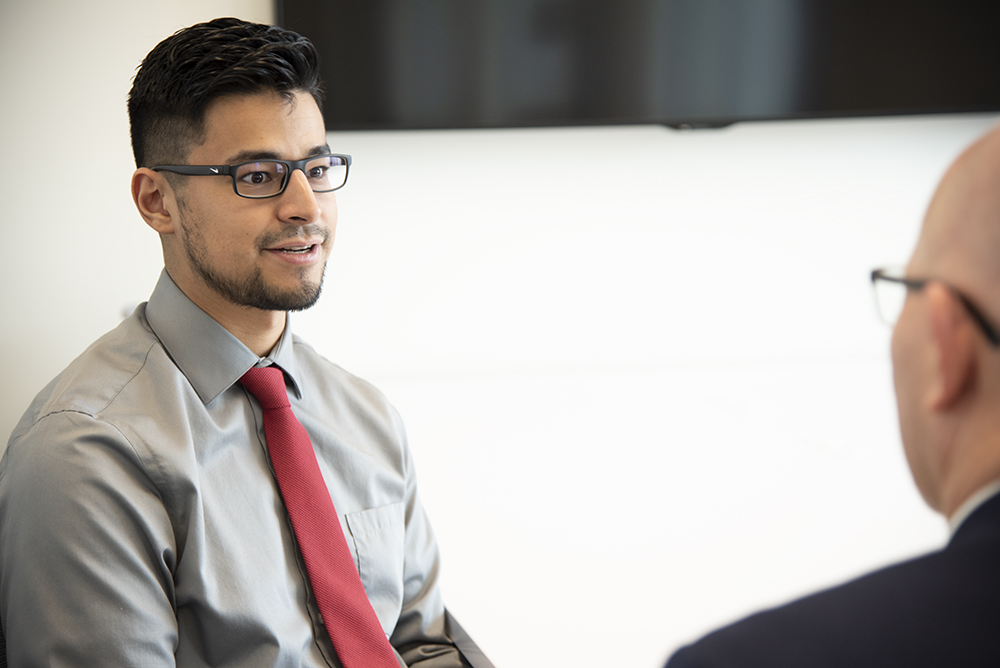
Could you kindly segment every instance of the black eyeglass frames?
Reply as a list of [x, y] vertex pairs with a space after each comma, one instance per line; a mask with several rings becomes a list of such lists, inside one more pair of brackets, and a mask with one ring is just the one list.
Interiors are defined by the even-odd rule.
[[152, 167], [152, 171], [163, 171], [189, 176], [231, 176], [234, 192], [242, 198], [260, 199], [278, 196], [286, 189], [293, 171], [300, 170], [304, 173], [314, 193], [322, 193], [334, 191], [345, 185], [351, 163], [351, 156], [343, 154], [323, 154], [296, 161], [272, 160], [256, 160], [233, 165], [161, 165]]
[[[918, 291], [924, 288], [926, 284], [937, 279], [920, 279], [904, 277], [902, 270], [881, 268], [872, 270], [870, 278], [875, 292], [877, 308], [882, 319], [890, 325], [894, 325], [902, 310], [908, 291]], [[1000, 334], [983, 313], [969, 298], [956, 288], [938, 280], [947, 287], [961, 302], [989, 342], [995, 347], [1000, 346]]]

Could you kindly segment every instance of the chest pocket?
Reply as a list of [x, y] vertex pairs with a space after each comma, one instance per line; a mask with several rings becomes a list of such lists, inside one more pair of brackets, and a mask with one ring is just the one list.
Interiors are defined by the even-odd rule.
[[349, 514], [346, 519], [357, 558], [360, 577], [370, 601], [386, 633], [392, 634], [402, 607], [405, 545], [404, 503], [399, 503]]

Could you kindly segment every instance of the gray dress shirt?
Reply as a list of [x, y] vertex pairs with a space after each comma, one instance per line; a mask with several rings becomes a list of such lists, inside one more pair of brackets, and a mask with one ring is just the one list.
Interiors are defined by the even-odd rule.
[[[40, 393], [13, 432], [0, 467], [0, 608], [11, 666], [339, 666], [312, 594], [268, 460], [259, 404], [235, 381], [260, 359], [186, 297], [164, 271], [148, 303], [90, 347]], [[286, 329], [268, 360], [285, 370], [292, 410], [309, 433], [346, 538], [374, 610], [402, 661], [424, 667], [465, 665], [448, 635], [438, 584], [438, 548], [418, 498], [412, 460], [399, 415], [376, 389], [323, 358]]]

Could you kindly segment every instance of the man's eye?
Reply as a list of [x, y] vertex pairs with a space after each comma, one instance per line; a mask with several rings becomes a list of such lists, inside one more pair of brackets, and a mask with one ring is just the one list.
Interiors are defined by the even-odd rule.
[[314, 179], [324, 179], [328, 170], [328, 167], [324, 165], [325, 166], [319, 166], [313, 167], [309, 169], [308, 174], [309, 178]]
[[276, 179], [280, 179], [281, 166], [277, 163], [261, 162], [243, 164], [238, 171], [238, 179], [242, 185], [249, 187], [255, 187], [264, 186], [274, 182]]

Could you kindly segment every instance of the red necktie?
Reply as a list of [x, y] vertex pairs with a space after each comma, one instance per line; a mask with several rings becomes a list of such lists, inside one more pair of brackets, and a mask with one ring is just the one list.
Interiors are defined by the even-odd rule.
[[336, 511], [318, 465], [313, 447], [308, 435], [291, 410], [281, 368], [273, 367], [250, 368], [239, 381], [258, 401], [263, 409], [264, 431], [273, 469], [281, 492], [321, 615], [338, 657], [345, 668], [399, 668], [399, 663], [366, 594], [343, 534]]

